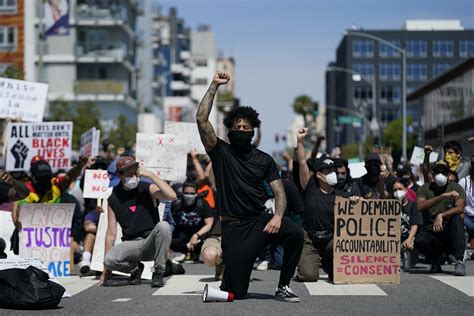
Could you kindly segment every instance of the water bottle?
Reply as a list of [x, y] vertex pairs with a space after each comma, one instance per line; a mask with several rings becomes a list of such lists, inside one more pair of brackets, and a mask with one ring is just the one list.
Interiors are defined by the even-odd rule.
[[402, 254], [402, 269], [404, 272], [408, 272], [410, 271], [411, 263], [410, 252], [408, 249], [404, 248], [403, 247]]

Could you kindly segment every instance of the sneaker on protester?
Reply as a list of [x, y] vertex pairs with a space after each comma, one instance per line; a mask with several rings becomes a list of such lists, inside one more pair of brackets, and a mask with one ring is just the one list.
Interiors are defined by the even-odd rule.
[[183, 262], [185, 260], [186, 254], [177, 252], [175, 252], [175, 256], [171, 259], [177, 263]]
[[459, 260], [458, 260], [455, 265], [455, 270], [454, 275], [457, 276], [466, 276], [466, 274], [465, 265], [463, 261]]
[[265, 260], [262, 261], [258, 262], [257, 261], [257, 265], [256, 269], [260, 271], [264, 271], [268, 270], [269, 261]]
[[275, 295], [275, 299], [281, 301], [290, 302], [295, 302], [293, 303], [300, 302], [300, 301], [299, 297], [292, 291], [288, 285], [283, 286], [281, 284], [276, 290]]
[[89, 260], [84, 260], [80, 262], [79, 267], [80, 265], [80, 270], [79, 270], [81, 275], [83, 275], [87, 274], [90, 270], [91, 261]]

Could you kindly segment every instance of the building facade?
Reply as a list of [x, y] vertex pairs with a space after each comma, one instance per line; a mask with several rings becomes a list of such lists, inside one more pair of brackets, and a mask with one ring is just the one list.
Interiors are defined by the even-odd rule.
[[[361, 32], [378, 37], [406, 51], [406, 79], [407, 95], [421, 85], [442, 73], [468, 57], [474, 55], [474, 30], [464, 30], [459, 21], [407, 21], [404, 27], [400, 30], [348, 30], [342, 39], [336, 51], [336, 60], [327, 66], [348, 69], [359, 75], [359, 81], [353, 81], [354, 77], [344, 71], [326, 71], [326, 104], [361, 113], [370, 121], [375, 114], [379, 125], [373, 132], [375, 136], [383, 136], [383, 129], [392, 121], [401, 117], [402, 91], [402, 58], [401, 53], [383, 42], [350, 33]], [[326, 134], [330, 149], [337, 143], [347, 144], [356, 142], [356, 136], [359, 128], [348, 125], [339, 125], [338, 116], [348, 114], [341, 111], [327, 110], [327, 125]], [[413, 120], [409, 130], [416, 130], [421, 128], [422, 106], [412, 102], [407, 108], [407, 113]], [[362, 124], [367, 132], [370, 124]], [[372, 109], [375, 101], [375, 113]]]
[[137, 78], [136, 53], [140, 40], [136, 30], [137, 18], [142, 12], [137, 1], [114, 0], [94, 1], [85, 0], [65, 1], [69, 24], [67, 32], [49, 35], [45, 29], [47, 14], [51, 9], [46, 2], [35, 0], [25, 7], [25, 37], [29, 44], [25, 53], [25, 72], [27, 80], [45, 82], [49, 84], [48, 99], [50, 103], [56, 101], [65, 101], [72, 105], [89, 101], [95, 103], [101, 114], [101, 124], [106, 131], [112, 127], [115, 119], [120, 115], [125, 115], [130, 123], [136, 124], [140, 108], [137, 96]]
[[8, 67], [15, 66], [19, 71], [23, 71], [24, 55], [24, 0], [4, 0], [0, 2], [0, 74], [3, 74]]
[[420, 87], [407, 96], [408, 102], [418, 104], [422, 104], [423, 108], [422, 124], [424, 132], [425, 143], [437, 146], [441, 146], [447, 141], [454, 140], [459, 142], [462, 146], [464, 156], [469, 156], [474, 154], [474, 147], [467, 142], [467, 138], [474, 134], [474, 57], [469, 59], [457, 65], [441, 75], [433, 79]]

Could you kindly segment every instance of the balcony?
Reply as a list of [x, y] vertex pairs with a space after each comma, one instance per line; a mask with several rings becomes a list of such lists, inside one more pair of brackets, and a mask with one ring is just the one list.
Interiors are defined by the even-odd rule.
[[75, 94], [80, 95], [115, 95], [119, 94], [121, 95], [128, 94], [128, 90], [127, 83], [123, 81], [113, 80], [79, 80], [75, 82], [74, 90]]
[[173, 91], [180, 90], [190, 90], [190, 85], [182, 81], [171, 81], [170, 86], [171, 90], [175, 90]]
[[117, 59], [123, 59], [127, 57], [128, 48], [126, 44], [121, 42], [85, 42], [76, 44], [76, 57], [92, 57], [96, 58], [105, 57]]
[[95, 6], [91, 6], [84, 4], [80, 5], [77, 5], [75, 12], [75, 17], [77, 21], [121, 21], [127, 23], [128, 19], [127, 12], [125, 7], [113, 6], [109, 8], [99, 8]]

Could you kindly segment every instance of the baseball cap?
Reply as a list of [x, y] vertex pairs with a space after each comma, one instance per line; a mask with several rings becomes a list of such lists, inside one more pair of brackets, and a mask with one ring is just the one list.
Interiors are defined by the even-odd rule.
[[326, 156], [323, 156], [319, 158], [314, 160], [313, 167], [313, 169], [315, 172], [330, 168], [337, 168], [338, 166], [338, 164], [332, 159]]
[[371, 161], [378, 161], [378, 162], [382, 163], [379, 155], [375, 153], [368, 153], [366, 156], [365, 160], [366, 162]]
[[444, 172], [448, 173], [450, 169], [449, 166], [448, 162], [445, 160], [439, 160], [435, 162], [432, 168], [433, 172], [437, 171]]
[[139, 165], [139, 163], [135, 161], [135, 160], [133, 157], [129, 156], [123, 156], [118, 159], [116, 165], [116, 171], [120, 172], [132, 167]]
[[38, 160], [30, 166], [30, 171], [33, 176], [38, 177], [52, 176], [52, 170], [50, 164], [43, 160]]

